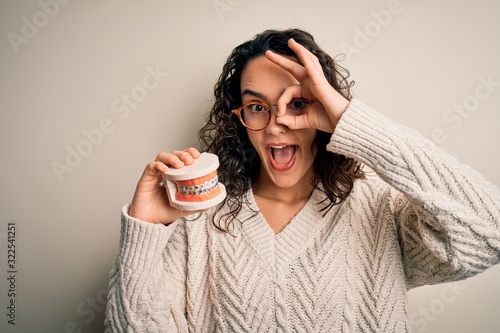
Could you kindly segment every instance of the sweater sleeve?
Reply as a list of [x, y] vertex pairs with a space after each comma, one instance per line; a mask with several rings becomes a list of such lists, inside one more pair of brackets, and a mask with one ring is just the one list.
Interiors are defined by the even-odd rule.
[[395, 123], [354, 98], [342, 117], [327, 148], [331, 151], [351, 157], [366, 165], [395, 190], [394, 201], [394, 219], [397, 224], [401, 250], [407, 281], [409, 287], [467, 278], [485, 270], [500, 261], [500, 193], [499, 188], [488, 182], [478, 173], [470, 168], [461, 164], [414, 130]]
[[161, 224], [152, 224], [128, 216], [128, 205], [123, 208], [122, 212], [120, 245], [118, 257], [110, 274], [109, 289], [105, 323], [107, 332], [187, 332], [187, 326], [185, 316], [185, 285], [184, 281], [186, 252], [183, 231], [183, 219], [166, 226]]

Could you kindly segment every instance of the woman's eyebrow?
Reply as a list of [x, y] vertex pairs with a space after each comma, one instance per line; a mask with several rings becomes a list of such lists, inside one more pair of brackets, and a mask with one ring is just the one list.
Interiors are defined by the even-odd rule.
[[263, 100], [267, 100], [266, 96], [258, 92], [248, 89], [244, 89], [241, 94], [242, 98], [245, 95], [249, 95], [257, 97]]

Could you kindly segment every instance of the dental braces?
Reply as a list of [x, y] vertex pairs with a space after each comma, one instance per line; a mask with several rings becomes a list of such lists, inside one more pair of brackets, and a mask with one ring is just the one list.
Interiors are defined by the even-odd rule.
[[183, 194], [184, 195], [200, 195], [205, 194], [213, 190], [218, 184], [218, 176], [215, 176], [213, 179], [209, 180], [204, 183], [198, 185], [194, 185], [190, 186], [182, 185], [177, 184], [177, 191]]

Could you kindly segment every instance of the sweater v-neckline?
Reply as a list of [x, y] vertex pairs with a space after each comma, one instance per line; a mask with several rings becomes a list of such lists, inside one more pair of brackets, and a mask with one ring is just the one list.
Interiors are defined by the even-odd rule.
[[274, 232], [259, 209], [251, 189], [247, 193], [248, 207], [242, 211], [242, 223], [241, 227], [243, 234], [254, 249], [267, 264], [276, 272], [282, 271], [285, 267], [304, 247], [311, 238], [320, 230], [323, 225], [325, 220], [318, 204], [324, 199], [324, 195], [320, 190], [316, 188], [303, 206], [285, 227], [278, 233]]

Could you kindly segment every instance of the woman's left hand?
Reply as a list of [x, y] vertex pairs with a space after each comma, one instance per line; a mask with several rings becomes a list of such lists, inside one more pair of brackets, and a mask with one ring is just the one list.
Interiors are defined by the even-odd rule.
[[[349, 104], [349, 100], [345, 98], [333, 88], [327, 80], [317, 57], [299, 43], [291, 38], [288, 43], [289, 47], [296, 53], [302, 62], [303, 66], [297, 62], [268, 50], [265, 55], [270, 60], [293, 75], [298, 80], [300, 84], [293, 86], [289, 86], [280, 97], [278, 101], [278, 113], [277, 122], [286, 126], [291, 129], [310, 128], [315, 128], [332, 134], [342, 114]], [[286, 105], [291, 102], [295, 98], [304, 98], [310, 101], [308, 112], [300, 116], [285, 115]]]

